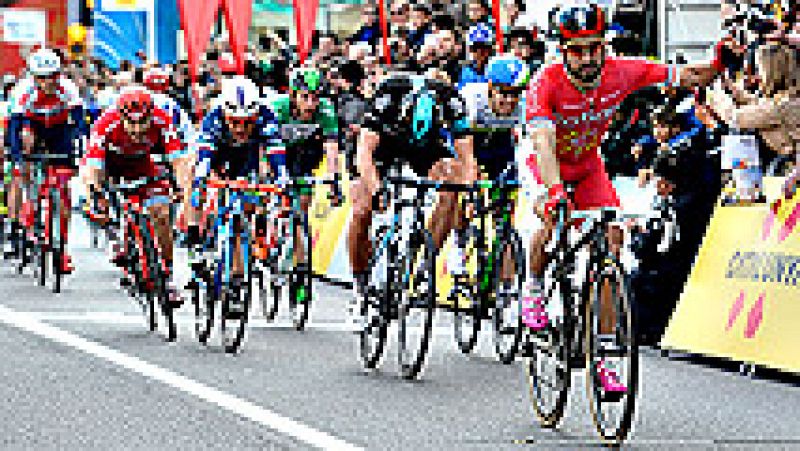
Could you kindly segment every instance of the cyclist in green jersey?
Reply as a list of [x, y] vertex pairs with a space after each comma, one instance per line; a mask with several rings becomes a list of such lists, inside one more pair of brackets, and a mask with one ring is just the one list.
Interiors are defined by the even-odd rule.
[[[274, 96], [269, 102], [279, 129], [280, 143], [266, 149], [268, 158], [261, 163], [268, 164], [272, 173], [279, 178], [287, 176], [293, 178], [309, 176], [321, 163], [324, 155], [327, 160], [327, 172], [331, 177], [339, 179], [338, 121], [334, 104], [330, 99], [320, 97], [322, 75], [318, 69], [310, 67], [301, 67], [293, 70], [290, 76], [290, 93]], [[311, 192], [302, 192], [300, 201], [303, 212], [307, 215], [311, 199]], [[305, 251], [302, 247], [302, 240], [297, 238], [298, 248], [294, 250], [299, 261], [305, 261]], [[338, 198], [333, 202], [338, 205]]]

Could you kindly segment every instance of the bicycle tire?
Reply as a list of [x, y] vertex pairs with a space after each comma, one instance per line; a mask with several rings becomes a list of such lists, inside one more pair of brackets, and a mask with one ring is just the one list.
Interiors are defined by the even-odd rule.
[[[541, 426], [547, 428], [555, 428], [564, 416], [571, 382], [570, 351], [570, 322], [563, 318], [553, 318], [548, 326], [540, 331], [534, 331], [528, 330], [528, 348], [525, 358], [525, 364], [531, 404]], [[552, 298], [556, 296], [561, 297], [565, 312], [569, 311], [569, 296], [562, 291], [561, 285], [565, 280], [548, 279], [547, 274], [554, 276], [558, 263], [551, 260], [545, 273], [545, 280], [551, 280], [551, 285], [547, 287], [545, 295], [546, 302], [553, 302]], [[554, 358], [553, 366], [554, 382], [546, 384], [537, 366], [540, 360], [536, 354], [537, 349], [544, 349], [544, 346], [537, 346], [542, 342], [546, 343], [553, 350]], [[541, 392], [545, 385], [551, 385], [553, 396], [546, 396], [553, 399], [551, 406], [543, 404]]]
[[46, 286], [48, 258], [47, 246], [49, 243], [48, 233], [52, 231], [52, 211], [48, 211], [42, 204], [43, 200], [39, 198], [38, 203], [37, 215], [38, 219], [34, 228], [36, 231], [36, 242], [34, 248], [34, 252], [36, 256], [38, 270], [36, 273], [38, 284], [40, 286]]
[[149, 329], [152, 333], [158, 330], [158, 314], [156, 306], [161, 299], [158, 299], [157, 270], [157, 264], [154, 253], [155, 246], [155, 242], [150, 233], [147, 220], [143, 215], [137, 213], [137, 218], [139, 234], [143, 246], [141, 262], [147, 267], [147, 273], [145, 274], [143, 269], [143, 282], [147, 305], [147, 313]]
[[[435, 268], [436, 252], [430, 232], [422, 228], [413, 232], [409, 238], [408, 247], [402, 260], [399, 276], [408, 278], [400, 286], [398, 313], [399, 326], [398, 331], [398, 353], [401, 376], [405, 379], [413, 379], [419, 376], [423, 369], [430, 345], [435, 305], [435, 283], [436, 279]], [[407, 346], [413, 341], [408, 334], [410, 324], [409, 317], [413, 310], [418, 310], [421, 314], [420, 324], [421, 332], [419, 339], [419, 349], [414, 352], [408, 352]], [[415, 297], [409, 297], [409, 293], [415, 293]], [[424, 259], [419, 263], [418, 258]]]
[[[484, 294], [480, 289], [479, 280], [482, 275], [481, 247], [479, 229], [471, 224], [464, 233], [463, 240], [465, 244], [465, 252], [468, 252], [465, 264], [466, 274], [457, 282], [454, 277], [453, 287], [454, 291], [450, 297], [453, 303], [454, 315], [454, 336], [457, 346], [462, 353], [467, 354], [471, 353], [477, 343], [481, 324], [482, 299]], [[469, 305], [464, 310], [460, 306], [465, 297]]]
[[[624, 271], [612, 258], [605, 258], [592, 282], [592, 290], [591, 302], [587, 302], [586, 311], [587, 322], [585, 338], [587, 370], [587, 390], [593, 423], [600, 437], [608, 444], [618, 446], [624, 441], [630, 431], [634, 413], [638, 386], [639, 356], [628, 293], [628, 285]], [[628, 389], [618, 402], [622, 402], [620, 419], [609, 427], [605, 424], [603, 406], [616, 401], [605, 401], [597, 385], [599, 377], [594, 364], [606, 352], [610, 354], [619, 352], [630, 361], [624, 381]], [[614, 301], [617, 319], [617, 329], [615, 337], [622, 340], [622, 344], [615, 344], [620, 347], [611, 351], [601, 351], [596, 340], [600, 313], [600, 293], [605, 281], [610, 281]]]
[[213, 327], [214, 309], [215, 302], [213, 281], [207, 270], [204, 268], [200, 273], [193, 273], [190, 288], [192, 295], [192, 302], [195, 309], [195, 333], [198, 340], [203, 345], [207, 344], [209, 338]]
[[259, 269], [253, 271], [253, 276], [251, 279], [251, 292], [255, 298], [253, 303], [261, 306], [262, 315], [267, 322], [273, 322], [277, 316], [280, 297], [280, 287], [275, 284], [272, 280], [274, 276], [271, 273], [271, 269], [265, 265], [260, 265]]
[[[62, 239], [61, 220], [61, 202], [59, 189], [51, 188], [51, 211], [50, 220], [51, 224], [50, 231], [49, 247], [51, 251], [52, 271], [54, 279], [54, 284], [53, 289], [54, 293], [60, 293], [63, 274], [62, 269], [62, 261], [64, 257], [64, 240]], [[53, 226], [57, 224], [57, 228]]]
[[[392, 302], [392, 294], [388, 287], [388, 281], [393, 279], [395, 272], [391, 266], [387, 266], [383, 284], [376, 288], [377, 283], [373, 281], [367, 284], [365, 291], [362, 295], [362, 299], [357, 300], [361, 317], [365, 319], [367, 325], [358, 333], [359, 357], [364, 368], [368, 370], [374, 369], [379, 366], [386, 347], [388, 327], [390, 319], [389, 306]], [[379, 227], [376, 234], [377, 238], [371, 240], [372, 256], [369, 267], [374, 266], [381, 253], [389, 250], [380, 248], [381, 237], [390, 230], [387, 226]]]
[[[289, 278], [289, 305], [292, 316], [293, 326], [298, 331], [303, 331], [308, 320], [312, 301], [312, 269], [311, 262], [312, 248], [310, 240], [309, 227], [310, 227], [306, 213], [301, 211], [292, 213], [299, 222], [301, 231], [301, 239], [305, 248], [305, 262], [295, 262], [292, 272]], [[296, 227], [296, 223], [292, 221], [292, 229]], [[294, 238], [289, 242], [294, 243]], [[292, 231], [294, 237], [294, 229]]]
[[[237, 286], [223, 285], [223, 289], [220, 297], [222, 301], [221, 330], [223, 347], [226, 353], [237, 353], [245, 337], [251, 299], [250, 287], [252, 282], [251, 257], [248, 252], [250, 239], [247, 221], [240, 217], [235, 217], [232, 226], [232, 235], [236, 235], [238, 230], [241, 229], [242, 243], [240, 247], [243, 251], [242, 257], [244, 266], [243, 283]], [[235, 318], [229, 316], [229, 303], [233, 295], [240, 296], [240, 300], [243, 304], [244, 311]], [[227, 247], [227, 252], [232, 256], [236, 245], [236, 239], [231, 239]], [[228, 259], [224, 255], [222, 261], [232, 261], [232, 257]], [[228, 330], [232, 329], [232, 335], [228, 335]], [[241, 223], [237, 223], [236, 219], [240, 219]], [[229, 327], [230, 323], [234, 327]]]
[[493, 336], [497, 358], [502, 364], [509, 364], [513, 362], [519, 350], [522, 334], [521, 316], [517, 314], [513, 316], [516, 324], [505, 324], [506, 317], [505, 313], [506, 309], [518, 309], [518, 305], [513, 304], [513, 299], [501, 299], [497, 294], [502, 283], [501, 270], [507, 252], [513, 252], [511, 258], [515, 266], [514, 274], [516, 279], [512, 284], [519, 303], [525, 274], [525, 258], [520, 237], [516, 231], [510, 230], [498, 241], [504, 244], [501, 248], [494, 250], [496, 254], [495, 263], [495, 303], [492, 317], [493, 331]]

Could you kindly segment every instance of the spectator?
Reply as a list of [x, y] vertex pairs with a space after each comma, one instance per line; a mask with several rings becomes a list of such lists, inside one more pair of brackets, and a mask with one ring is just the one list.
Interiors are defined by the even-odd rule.
[[459, 79], [461, 70], [462, 53], [460, 44], [458, 43], [455, 28], [455, 23], [451, 17], [449, 21], [442, 18], [449, 16], [440, 16], [436, 27], [437, 31], [428, 38], [417, 56], [417, 60], [422, 68], [434, 67], [438, 68], [446, 74], [451, 84]]
[[430, 6], [420, 1], [418, 1], [411, 6], [409, 22], [408, 42], [412, 50], [412, 53], [416, 54], [424, 43], [425, 37], [432, 32], [431, 13]]
[[[656, 210], [659, 214], [649, 220], [647, 226], [635, 233], [632, 248], [640, 264], [632, 274], [631, 282], [638, 333], [643, 344], [654, 344], [662, 333], [676, 304], [691, 269], [721, 188], [718, 160], [708, 152], [701, 125], [690, 112], [682, 113], [678, 112], [674, 101], [670, 101], [652, 114], [653, 135], [642, 140], [642, 144], [652, 145], [652, 150], [639, 156], [639, 160], [649, 160], [650, 169], [643, 170], [643, 174], [652, 174], [656, 180], [657, 197]], [[675, 209], [673, 214], [666, 208], [670, 204]]]
[[482, 24], [492, 28], [494, 25], [489, 13], [490, 12], [487, 0], [469, 0], [467, 7], [467, 23], [468, 27], [472, 27]]
[[397, 2], [392, 2], [391, 7], [389, 24], [390, 22], [391, 33], [392, 37], [404, 39], [408, 36], [409, 28], [409, 18], [410, 6], [407, 0], [402, 0]]
[[785, 156], [794, 161], [800, 139], [800, 68], [797, 63], [797, 52], [789, 46], [771, 43], [759, 47], [756, 51], [756, 62], [758, 86], [758, 94], [752, 94], [741, 83], [727, 83], [726, 87], [729, 92], [719, 88], [715, 90], [711, 106], [719, 117], [734, 129], [756, 131], [766, 148], [761, 153], [765, 158], [762, 164], [766, 165], [776, 156]]
[[350, 38], [350, 43], [367, 43], [374, 47], [378, 45], [381, 38], [381, 31], [379, 23], [377, 19], [377, 11], [375, 6], [370, 4], [365, 4], [362, 10], [361, 25], [357, 32]]
[[490, 28], [484, 24], [479, 24], [474, 26], [468, 31], [467, 40], [469, 59], [467, 63], [462, 67], [458, 82], [458, 90], [468, 83], [481, 83], [487, 81], [485, 71], [487, 62], [492, 55], [494, 42], [494, 37]]
[[509, 52], [513, 53], [517, 57], [528, 63], [532, 72], [534, 72], [544, 63], [545, 45], [544, 41], [535, 40], [535, 32], [531, 30], [524, 28], [515, 27], [510, 29], [507, 35]]

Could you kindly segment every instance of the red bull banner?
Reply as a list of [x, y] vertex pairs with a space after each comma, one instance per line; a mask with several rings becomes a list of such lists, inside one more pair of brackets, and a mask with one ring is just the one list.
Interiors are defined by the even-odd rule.
[[797, 220], [800, 213], [800, 194], [792, 199], [783, 198], [768, 205], [744, 206], [718, 206], [711, 221], [691, 275], [661, 343], [663, 347], [755, 364], [800, 374], [800, 286], [800, 228]]

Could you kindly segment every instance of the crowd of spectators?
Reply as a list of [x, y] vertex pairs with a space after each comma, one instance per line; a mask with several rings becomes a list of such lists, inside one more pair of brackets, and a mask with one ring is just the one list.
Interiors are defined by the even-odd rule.
[[[659, 195], [674, 202], [680, 235], [669, 254], [659, 248], [667, 231], [655, 225], [637, 236], [635, 249], [640, 262], [634, 282], [640, 313], [650, 333], [659, 334], [685, 283], [716, 201], [725, 182], [718, 150], [725, 135], [732, 133], [752, 133], [758, 138], [762, 169], [797, 180], [795, 165], [800, 145], [800, 70], [797, 53], [800, 46], [800, 15], [795, 1], [779, 16], [750, 3], [723, 0], [723, 37], [715, 51], [722, 74], [711, 88], [691, 91], [668, 88], [647, 88], [628, 98], [617, 112], [601, 150], [610, 173], [637, 177], [641, 185], [654, 182]], [[355, 138], [371, 95], [383, 74], [391, 70], [423, 72], [457, 86], [482, 79], [486, 61], [497, 52], [495, 19], [488, 0], [440, 0], [426, 1], [392, 0], [387, 2], [389, 55], [385, 55], [378, 9], [372, 4], [363, 6], [359, 28], [349, 37], [328, 32], [315, 33], [308, 63], [324, 70], [324, 91], [336, 104], [340, 122], [340, 144], [350, 163], [355, 150]], [[188, 112], [201, 112], [218, 90], [221, 77], [236, 70], [227, 42], [214, 38], [201, 62], [194, 86], [191, 82], [187, 61], [163, 65], [171, 79], [170, 95]], [[141, 81], [143, 70], [155, 63], [140, 55], [137, 61], [123, 61], [115, 71], [95, 58], [68, 58], [67, 75], [76, 82], [93, 116], [102, 110], [120, 87]], [[247, 46], [245, 71], [267, 94], [288, 89], [288, 69], [297, 63], [295, 51], [284, 36], [269, 32]], [[547, 33], [527, 18], [524, 0], [505, 0], [502, 31], [505, 49], [529, 63], [533, 72], [554, 56], [547, 54]], [[1, 93], [7, 94], [16, 79], [6, 76]]]

